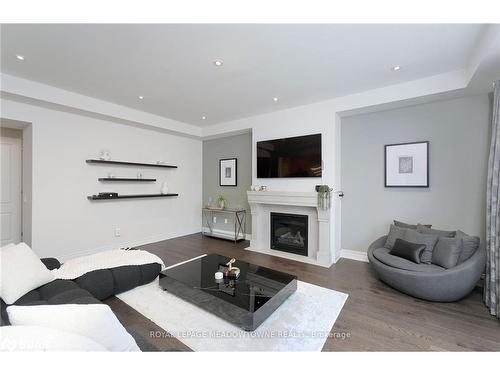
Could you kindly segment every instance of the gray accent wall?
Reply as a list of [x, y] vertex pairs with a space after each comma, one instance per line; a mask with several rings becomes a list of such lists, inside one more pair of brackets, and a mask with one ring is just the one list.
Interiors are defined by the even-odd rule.
[[[251, 152], [252, 148], [252, 133], [247, 133], [238, 135], [208, 140], [203, 141], [203, 205], [206, 205], [211, 196], [215, 203], [215, 196], [222, 195], [226, 198], [229, 207], [241, 207], [247, 210], [247, 218], [246, 233], [251, 234], [251, 223], [250, 210], [248, 204], [246, 192], [250, 189], [252, 178], [252, 156]], [[237, 158], [237, 187], [231, 187], [219, 186], [219, 159]], [[231, 216], [221, 213], [217, 215], [217, 223], [213, 225], [215, 229], [226, 231], [233, 231], [234, 227], [234, 222]], [[228, 218], [228, 224], [224, 223], [224, 218]]]
[[[484, 94], [349, 117], [341, 119], [341, 159], [342, 189], [346, 195], [342, 201], [342, 231], [341, 240], [343, 249], [365, 251], [371, 242], [378, 237], [387, 233], [393, 219], [414, 223], [432, 224], [435, 229], [460, 229], [470, 234], [479, 235], [484, 242], [485, 232], [485, 202], [488, 153], [490, 134], [489, 118], [490, 106], [488, 95]], [[430, 141], [429, 157], [430, 163], [430, 188], [384, 188], [384, 145], [415, 141]]]

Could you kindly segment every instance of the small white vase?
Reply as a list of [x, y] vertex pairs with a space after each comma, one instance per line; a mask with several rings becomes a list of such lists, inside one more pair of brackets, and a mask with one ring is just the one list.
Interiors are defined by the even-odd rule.
[[110, 155], [109, 151], [105, 150], [102, 150], [99, 156], [99, 159], [103, 160], [108, 161], [111, 159], [111, 155]]
[[168, 194], [169, 188], [168, 190], [168, 186], [166, 182], [163, 182], [162, 186], [161, 187], [161, 194]]

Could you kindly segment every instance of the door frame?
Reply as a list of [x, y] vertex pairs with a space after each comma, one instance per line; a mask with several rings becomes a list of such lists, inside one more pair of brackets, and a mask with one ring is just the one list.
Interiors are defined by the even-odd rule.
[[[9, 119], [4, 117], [0, 117], [0, 130], [2, 134], [7, 132], [3, 131], [4, 128], [18, 130], [22, 132], [21, 139], [22, 143], [21, 166], [21, 187], [22, 193], [21, 198], [21, 231], [22, 235], [21, 240], [30, 246], [32, 246], [32, 233], [33, 229], [32, 216], [33, 172], [33, 124], [30, 122], [19, 120]], [[9, 137], [6, 133], [4, 137]]]
[[[14, 183], [19, 186], [15, 186], [15, 191], [11, 192], [12, 196], [11, 203], [17, 205], [16, 210], [17, 217], [15, 218], [14, 231], [18, 233], [13, 234], [14, 243], [19, 242], [23, 242], [23, 143], [22, 132], [20, 132], [20, 136], [18, 137], [13, 134], [9, 136], [7, 132], [6, 133], [2, 127], [2, 132], [0, 139], [1, 143], [9, 143], [16, 146], [16, 164], [19, 163], [15, 167], [17, 171], [11, 174], [11, 177], [15, 177], [15, 179], [19, 181]], [[12, 181], [11, 186], [12, 188]]]

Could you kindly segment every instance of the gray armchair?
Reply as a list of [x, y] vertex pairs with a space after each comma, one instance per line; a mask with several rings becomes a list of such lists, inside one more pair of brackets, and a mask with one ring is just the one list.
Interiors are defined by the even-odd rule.
[[473, 290], [480, 278], [485, 268], [486, 258], [486, 254], [483, 246], [479, 246], [478, 250], [468, 259], [454, 267], [449, 269], [442, 268], [434, 265], [418, 264], [414, 270], [405, 269], [394, 264], [390, 265], [381, 261], [377, 256], [377, 248], [379, 253], [384, 246], [387, 236], [383, 236], [372, 243], [368, 250], [368, 257], [371, 264], [380, 279], [392, 287], [402, 292], [415, 297], [431, 301], [446, 302], [450, 302], [459, 300], [465, 297]]

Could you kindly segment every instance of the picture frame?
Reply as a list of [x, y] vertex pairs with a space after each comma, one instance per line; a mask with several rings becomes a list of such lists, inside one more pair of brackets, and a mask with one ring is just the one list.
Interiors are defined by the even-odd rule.
[[237, 186], [237, 158], [230, 158], [226, 159], [219, 159], [219, 186]]
[[384, 150], [384, 186], [387, 188], [393, 187], [414, 188], [429, 188], [429, 141], [421, 141], [419, 142], [411, 142], [385, 145]]

